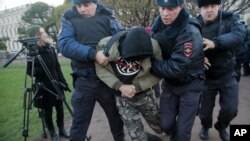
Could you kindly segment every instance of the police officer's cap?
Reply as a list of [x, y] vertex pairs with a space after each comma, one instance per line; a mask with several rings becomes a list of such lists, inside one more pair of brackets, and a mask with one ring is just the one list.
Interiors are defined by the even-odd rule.
[[220, 5], [221, 4], [221, 0], [197, 0], [198, 7], [200, 8], [204, 6], [206, 6], [211, 4], [215, 4]]
[[74, 5], [82, 3], [84, 4], [92, 2], [95, 3], [97, 3], [97, 0], [72, 0], [72, 1]]
[[163, 7], [176, 7], [184, 3], [184, 0], [156, 0], [157, 5]]

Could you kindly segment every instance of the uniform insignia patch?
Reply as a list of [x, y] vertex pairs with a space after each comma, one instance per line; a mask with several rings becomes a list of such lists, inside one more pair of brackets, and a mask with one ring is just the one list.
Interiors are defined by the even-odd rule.
[[121, 60], [118, 60], [115, 62], [116, 66], [117, 69], [120, 74], [127, 76], [134, 75], [140, 71], [141, 67], [138, 62], [134, 61], [127, 61], [123, 59], [119, 59]]
[[186, 57], [190, 57], [191, 56], [193, 51], [193, 47], [191, 42], [187, 42], [185, 43], [184, 44], [184, 54]]

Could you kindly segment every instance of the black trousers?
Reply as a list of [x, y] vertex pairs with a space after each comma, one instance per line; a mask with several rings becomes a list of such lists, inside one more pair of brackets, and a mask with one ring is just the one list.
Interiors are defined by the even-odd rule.
[[[64, 129], [64, 117], [63, 102], [60, 100], [59, 100], [55, 103], [56, 115], [56, 119], [57, 125], [59, 129], [60, 131], [60, 129]], [[49, 131], [51, 131], [55, 130], [55, 128], [53, 122], [52, 116], [53, 112], [53, 107], [46, 107], [42, 110], [44, 110], [44, 116], [45, 122]]]
[[201, 100], [201, 105], [200, 118], [202, 126], [207, 129], [212, 127], [213, 121], [213, 111], [215, 106], [216, 98], [216, 97], [219, 93], [219, 104], [221, 109], [220, 109], [217, 122], [219, 127], [223, 129], [227, 128], [232, 120], [233, 119], [237, 116], [238, 108], [238, 102], [239, 85], [235, 77], [232, 77], [226, 80], [222, 80], [220, 84], [216, 83], [217, 84], [209, 83], [205, 83], [207, 87], [205, 91], [203, 92]]
[[115, 91], [111, 89], [106, 85], [99, 80], [91, 80], [79, 77], [76, 80], [75, 85], [75, 89], [73, 93], [72, 100], [71, 102], [73, 107], [73, 119], [72, 126], [70, 132], [70, 141], [84, 141], [89, 127], [93, 112], [95, 104], [95, 102], [99, 102], [99, 103], [103, 109], [108, 119], [111, 131], [112, 134], [115, 141], [123, 141], [124, 137], [123, 122], [119, 115], [118, 110], [115, 104], [114, 93]]
[[197, 110], [199, 105], [199, 101], [202, 91], [194, 90], [189, 90], [182, 92], [178, 93], [174, 93], [167, 88], [163, 88], [163, 92], [160, 98], [160, 123], [161, 127], [165, 133], [170, 134], [171, 134], [171, 141], [190, 141], [191, 139], [191, 133], [195, 119]]

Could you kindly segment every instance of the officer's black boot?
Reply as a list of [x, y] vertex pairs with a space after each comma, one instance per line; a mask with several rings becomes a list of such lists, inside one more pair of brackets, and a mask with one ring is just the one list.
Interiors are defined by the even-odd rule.
[[202, 128], [200, 132], [200, 139], [203, 140], [208, 140], [209, 136], [208, 138], [208, 129], [207, 129], [203, 127]]
[[164, 131], [164, 133], [168, 136], [172, 135], [170, 134], [172, 133], [168, 131]]
[[230, 139], [229, 135], [226, 130], [225, 128], [220, 128], [218, 124], [217, 122], [214, 126], [217, 131], [218, 129], [219, 135], [222, 141], [230, 141]]
[[174, 132], [171, 132], [170, 137], [170, 141], [176, 141], [176, 131], [172, 131]]
[[51, 140], [54, 141], [60, 141], [60, 139], [58, 135], [56, 134], [55, 130], [50, 130], [52, 131], [48, 131], [50, 132]]
[[148, 133], [147, 132], [148, 140], [149, 141], [161, 141], [163, 140], [159, 137], [155, 135]]
[[60, 136], [66, 138], [67, 140], [70, 136], [68, 132], [63, 128], [64, 129], [59, 129], [59, 134]]

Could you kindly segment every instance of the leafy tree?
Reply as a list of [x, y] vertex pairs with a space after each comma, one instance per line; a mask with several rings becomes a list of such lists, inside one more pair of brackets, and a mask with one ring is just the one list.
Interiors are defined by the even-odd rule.
[[[152, 23], [153, 19], [157, 16], [158, 12], [158, 8], [155, 3], [155, 0], [103, 0], [98, 0], [102, 3], [114, 11], [115, 15], [121, 22], [123, 26], [129, 28], [136, 25], [148, 26]], [[222, 0], [222, 8], [226, 10], [230, 10], [237, 13], [242, 14], [246, 11], [249, 6], [250, 8], [250, 0]], [[65, 0], [63, 5], [60, 6], [55, 9], [56, 23], [57, 27], [61, 26], [60, 25], [60, 20], [61, 16], [68, 8], [72, 6], [72, 1], [70, 0]], [[196, 16], [199, 14], [199, 10], [197, 6], [197, 0], [186, 0], [186, 6], [189, 10], [191, 14], [191, 15]]]
[[18, 36], [19, 34], [19, 39], [27, 38], [27, 29], [26, 31], [27, 27], [23, 26], [21, 26], [17, 28]]
[[[225, 10], [229, 10], [235, 13], [244, 14], [244, 13], [250, 6], [250, 0], [222, 0], [221, 8]], [[189, 9], [191, 14], [194, 16], [198, 15], [199, 11], [198, 7], [197, 6], [197, 0], [186, 0], [186, 4], [188, 9]]]
[[250, 25], [250, 18], [247, 18], [246, 23], [248, 25]]
[[[113, 9], [116, 16], [122, 23], [124, 27], [130, 27], [136, 25], [148, 26], [156, 16], [158, 13], [158, 9], [155, 3], [155, 0], [125, 0], [127, 1], [121, 0], [100, 0], [100, 1], [110, 8]], [[225, 10], [230, 10], [237, 13], [242, 14], [250, 7], [250, 0], [222, 0], [222, 8]], [[197, 0], [186, 0], [186, 5], [190, 12], [192, 16], [197, 16], [199, 12], [199, 10], [197, 6]]]
[[7, 37], [0, 37], [0, 50], [6, 50], [7, 48], [6, 44], [4, 42], [10, 39]]
[[121, 0], [100, 0], [100, 1], [113, 10], [117, 18], [121, 21], [122, 25], [129, 28], [136, 25], [149, 26], [153, 19], [158, 13], [158, 9], [155, 4], [155, 0], [125, 0], [127, 1]]
[[63, 4], [64, 5], [61, 5], [55, 8], [55, 11], [56, 25], [58, 29], [60, 26], [60, 20], [63, 13], [68, 9], [73, 6], [72, 4], [72, 0], [65, 0]]
[[242, 14], [246, 10], [250, 7], [250, 0], [222, 0], [223, 2], [223, 6], [222, 4], [223, 9], [228, 10], [230, 10], [234, 12]]
[[6, 44], [4, 42], [0, 41], [0, 50], [6, 50], [7, 48]]
[[[56, 20], [54, 14], [54, 7], [50, 6], [47, 4], [43, 2], [37, 2], [33, 4], [32, 4], [28, 10], [26, 11], [22, 17], [22, 20], [25, 22], [29, 25], [38, 25], [42, 26], [54, 41], [57, 41], [57, 34], [58, 30], [56, 26]], [[23, 26], [19, 28], [18, 33], [24, 35], [25, 35], [24, 33], [26, 32], [27, 28], [27, 26]], [[23, 36], [22, 36], [20, 37], [25, 37]]]
[[51, 11], [51, 7], [47, 4], [42, 2], [38, 2], [33, 4], [32, 4], [29, 10], [27, 10], [24, 14], [24, 16], [22, 16], [22, 20], [23, 20], [28, 23], [32, 24], [41, 25], [47, 22], [48, 19], [51, 18], [51, 13], [48, 13]]

